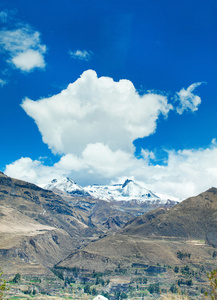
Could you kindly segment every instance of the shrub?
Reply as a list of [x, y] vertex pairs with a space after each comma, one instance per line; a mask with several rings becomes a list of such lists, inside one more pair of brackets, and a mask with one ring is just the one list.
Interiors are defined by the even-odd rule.
[[178, 293], [179, 289], [178, 291], [178, 288], [176, 284], [172, 284], [170, 288], [170, 292], [174, 293]]
[[185, 285], [192, 286], [193, 284], [193, 283], [192, 279], [188, 280], [180, 279], [177, 281], [177, 283], [180, 287], [180, 285]]
[[[0, 299], [3, 299], [4, 293], [4, 292], [6, 289], [6, 281], [1, 278], [1, 276], [4, 274], [2, 273], [4, 272], [0, 272]], [[1, 268], [0, 270], [1, 271]]]
[[[210, 273], [207, 273], [207, 276], [209, 280], [212, 291], [211, 294], [211, 299], [217, 299], [217, 269], [212, 270]], [[207, 296], [208, 294], [206, 291], [205, 295]]]
[[186, 257], [190, 258], [191, 256], [191, 254], [186, 252], [178, 251], [177, 254], [177, 258], [181, 259], [181, 260], [185, 257]]
[[91, 294], [94, 296], [97, 295], [97, 291], [96, 288], [94, 288], [91, 290]]
[[159, 283], [153, 283], [155, 284], [150, 284], [148, 288], [148, 290], [151, 294], [156, 293], [160, 293], [160, 288]]
[[91, 294], [90, 285], [88, 284], [87, 283], [84, 287], [84, 293]]

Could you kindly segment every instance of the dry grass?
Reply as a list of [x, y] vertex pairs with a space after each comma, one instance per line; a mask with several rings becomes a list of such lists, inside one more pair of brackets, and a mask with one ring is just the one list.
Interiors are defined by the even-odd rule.
[[181, 295], [168, 293], [168, 294], [163, 295], [162, 294], [161, 299], [168, 300], [189, 300], [189, 297], [185, 295]]

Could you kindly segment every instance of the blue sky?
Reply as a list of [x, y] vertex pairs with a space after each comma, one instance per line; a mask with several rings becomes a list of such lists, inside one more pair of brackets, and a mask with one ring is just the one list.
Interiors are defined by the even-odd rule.
[[127, 177], [143, 182], [145, 186], [157, 192], [165, 193], [182, 198], [196, 194], [212, 186], [216, 186], [217, 176], [216, 122], [217, 78], [217, 1], [172, 0], [138, 1], [100, 1], [12, 0], [8, 1], [0, 0], [0, 55], [1, 156], [0, 169], [11, 176], [40, 184], [46, 183], [54, 177], [69, 176], [82, 185], [120, 181]]

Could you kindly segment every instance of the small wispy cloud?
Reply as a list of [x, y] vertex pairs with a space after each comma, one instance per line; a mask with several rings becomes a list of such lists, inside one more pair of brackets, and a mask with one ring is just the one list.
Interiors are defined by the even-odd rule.
[[0, 21], [4, 23], [6, 23], [8, 18], [8, 11], [0, 11]]
[[23, 71], [28, 72], [35, 68], [39, 68], [43, 69], [45, 66], [44, 55], [46, 51], [46, 46], [42, 44], [41, 45], [40, 34], [38, 31], [34, 31], [30, 26], [26, 25], [21, 28], [12, 30], [4, 30], [0, 31], [0, 45], [4, 51], [8, 53], [10, 57], [7, 61], [17, 68]]
[[72, 58], [81, 60], [85, 61], [89, 61], [91, 58], [93, 54], [93, 53], [94, 52], [85, 50], [81, 50], [71, 51], [70, 49], [69, 53]]
[[0, 86], [2, 87], [7, 84], [7, 81], [2, 79], [0, 79]]
[[175, 96], [175, 100], [180, 102], [178, 107], [176, 109], [179, 114], [182, 114], [185, 110], [189, 110], [193, 112], [198, 110], [198, 106], [199, 106], [201, 102], [201, 98], [193, 93], [194, 90], [203, 83], [206, 83], [204, 82], [199, 82], [191, 84], [187, 89], [182, 88], [179, 93], [178, 91]]
[[10, 10], [6, 9], [1, 11], [0, 12], [0, 22], [2, 23], [6, 23], [4, 24], [9, 23], [7, 24], [12, 23], [14, 25], [17, 21], [14, 20], [14, 16], [16, 13], [16, 9], [12, 9]]

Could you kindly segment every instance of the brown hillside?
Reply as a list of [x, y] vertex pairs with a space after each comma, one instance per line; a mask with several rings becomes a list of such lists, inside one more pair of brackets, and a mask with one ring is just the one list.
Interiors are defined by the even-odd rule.
[[128, 222], [125, 227], [122, 233], [124, 234], [146, 236], [163, 236], [172, 237], [191, 238], [202, 239], [213, 245], [217, 246], [217, 188], [212, 188], [195, 197], [192, 197], [169, 209], [158, 209], [138, 217]]
[[[164, 265], [184, 265], [189, 262], [195, 264], [203, 263], [209, 265], [213, 264], [212, 254], [214, 248], [199, 241], [169, 238], [156, 238], [124, 235], [122, 234], [114, 234], [116, 235], [106, 237], [90, 244], [82, 249], [72, 252], [68, 257], [57, 264], [57, 267], [66, 268], [72, 268], [77, 267], [89, 271], [103, 272], [108, 269], [112, 271], [119, 266], [122, 268], [131, 268], [131, 266], [136, 264], [145, 266], [150, 265], [155, 265], [159, 264]], [[177, 256], [178, 251], [191, 254], [191, 258], [189, 259], [180, 260]]]
[[[217, 245], [217, 188], [212, 188], [196, 197], [192, 197], [173, 207], [168, 209], [160, 208], [135, 218], [127, 223], [124, 229], [118, 233], [104, 238], [90, 244], [86, 247], [72, 253], [65, 259], [60, 262], [57, 267], [67, 268], [78, 267], [91, 270], [96, 270], [101, 272], [107, 269], [112, 269], [116, 266], [129, 267], [133, 264], [150, 265], [162, 264], [163, 265], [180, 265], [188, 263], [196, 264], [200, 263], [205, 265], [214, 267], [217, 264], [213, 261], [212, 254], [214, 250], [213, 245]], [[190, 258], [181, 260], [177, 255], [179, 251], [182, 253], [190, 253]]]

